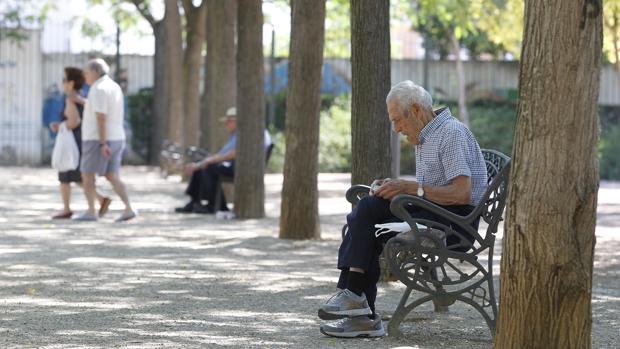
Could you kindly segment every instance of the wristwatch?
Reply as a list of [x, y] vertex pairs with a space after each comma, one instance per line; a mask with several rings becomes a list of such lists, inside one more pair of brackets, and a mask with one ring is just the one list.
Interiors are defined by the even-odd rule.
[[422, 184], [418, 184], [417, 192], [417, 196], [422, 197], [424, 197], [425, 192], [423, 188], [423, 185]]

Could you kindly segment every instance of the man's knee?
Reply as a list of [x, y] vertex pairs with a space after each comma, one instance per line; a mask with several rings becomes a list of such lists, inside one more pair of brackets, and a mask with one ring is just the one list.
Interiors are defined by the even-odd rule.
[[371, 216], [375, 214], [379, 214], [383, 215], [386, 211], [389, 211], [390, 202], [382, 198], [375, 196], [368, 196], [361, 199], [358, 203], [356, 207], [357, 214], [365, 216]]

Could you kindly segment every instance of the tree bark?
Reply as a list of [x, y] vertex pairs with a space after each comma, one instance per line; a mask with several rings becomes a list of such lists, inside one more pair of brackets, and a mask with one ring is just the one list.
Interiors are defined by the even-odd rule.
[[320, 238], [320, 230], [318, 206], [318, 190], [317, 185], [318, 165], [320, 98], [321, 73], [323, 62], [325, 7], [325, 1], [294, 0], [291, 5], [292, 9], [291, 32], [287, 97], [286, 126], [286, 149], [280, 223], [280, 238], [301, 239]]
[[460, 54], [460, 44], [457, 37], [454, 33], [454, 29], [450, 28], [448, 31], [450, 38], [450, 40], [455, 57], [455, 61], [457, 74], [458, 86], [458, 94], [459, 118], [463, 124], [469, 127], [469, 117], [466, 102], [466, 86], [464, 69], [462, 60]]
[[602, 31], [601, 12], [595, 11], [596, 2], [587, 4], [588, 17], [582, 17], [582, 2], [557, 2], [549, 0], [526, 0], [523, 49], [520, 70], [518, 108], [506, 223], [501, 270], [500, 308], [495, 343], [496, 348], [591, 348], [591, 297], [598, 183], [597, 135], [597, 108], [601, 62]]
[[265, 108], [263, 84], [263, 60], [262, 33], [263, 17], [261, 0], [245, 0], [238, 7], [238, 42], [237, 65], [238, 69], [237, 84], [237, 125], [238, 133], [236, 149], [234, 206], [236, 216], [240, 218], [259, 218], [264, 217], [264, 186], [265, 152], [264, 148]]
[[164, 87], [165, 81], [164, 55], [165, 39], [165, 28], [160, 21], [153, 23], [153, 29], [155, 44], [154, 67], [153, 102], [153, 109], [152, 113], [153, 117], [151, 129], [151, 141], [149, 150], [150, 156], [149, 156], [151, 164], [158, 164], [159, 160], [159, 155], [164, 138], [167, 138], [167, 134], [163, 131], [168, 129], [168, 119], [165, 111], [166, 107], [166, 91]]
[[198, 146], [200, 137], [200, 76], [201, 66], [203, 61], [202, 54], [203, 45], [205, 40], [207, 0], [202, 0], [199, 6], [194, 6], [191, 0], [183, 0], [183, 4], [185, 12], [186, 26], [186, 46], [184, 54], [183, 71], [185, 93], [183, 102], [185, 119], [184, 126], [184, 138], [185, 144], [189, 145]]
[[173, 141], [180, 144], [181, 146], [185, 145], [183, 137], [184, 114], [183, 101], [184, 90], [183, 81], [183, 57], [181, 20], [178, 5], [176, 0], [165, 0], [165, 12], [162, 24], [165, 28], [165, 57], [164, 55], [165, 79], [164, 88], [166, 92], [166, 109], [168, 120], [168, 137]]
[[390, 144], [390, 138], [391, 126], [388, 118], [385, 100], [391, 84], [390, 67], [389, 0], [360, 0], [351, 2], [351, 36], [352, 52], [351, 57], [352, 79], [352, 184], [370, 184], [375, 179], [395, 176], [391, 170], [392, 156]]
[[205, 65], [205, 96], [203, 100], [203, 115], [201, 127], [202, 131], [200, 144], [214, 152], [221, 148], [226, 141], [226, 131], [219, 118], [225, 115], [227, 109], [236, 105], [236, 88], [235, 33], [237, 10], [237, 0], [208, 0], [207, 25], [207, 55]]

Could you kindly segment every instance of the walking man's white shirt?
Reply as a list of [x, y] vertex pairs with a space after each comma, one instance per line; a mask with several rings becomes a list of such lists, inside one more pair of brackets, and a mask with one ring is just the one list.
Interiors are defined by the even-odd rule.
[[[83, 186], [88, 205], [88, 210], [74, 219], [88, 221], [94, 221], [98, 219], [94, 206], [96, 185], [95, 180], [95, 175], [105, 176], [125, 205], [124, 211], [115, 221], [125, 221], [134, 218], [137, 214], [131, 207], [124, 185], [119, 176], [123, 151], [125, 146], [125, 135], [123, 127], [124, 113], [124, 100], [122, 91], [119, 85], [108, 76], [109, 67], [102, 59], [90, 60], [84, 71], [85, 80], [91, 87], [88, 94], [85, 106], [82, 128], [83, 153], [81, 166]], [[105, 215], [105, 210], [100, 210], [99, 217]]]

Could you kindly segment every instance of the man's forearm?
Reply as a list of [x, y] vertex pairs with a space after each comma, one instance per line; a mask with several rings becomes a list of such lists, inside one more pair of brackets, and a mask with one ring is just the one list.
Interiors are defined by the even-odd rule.
[[98, 128], [99, 142], [100, 144], [104, 144], [106, 141], [106, 123], [105, 114], [101, 113], [96, 113], [96, 116]]

